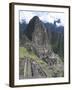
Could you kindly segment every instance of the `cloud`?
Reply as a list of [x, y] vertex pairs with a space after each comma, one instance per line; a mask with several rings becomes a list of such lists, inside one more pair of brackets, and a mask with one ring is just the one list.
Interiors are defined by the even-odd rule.
[[53, 12], [49, 12], [35, 11], [20, 11], [20, 21], [21, 23], [24, 19], [26, 22], [27, 23], [29, 23], [30, 19], [31, 19], [35, 16], [38, 16], [40, 19], [41, 20], [44, 22], [47, 22], [54, 23], [54, 21], [60, 19], [61, 22], [58, 24], [56, 25], [60, 26], [58, 25], [63, 25], [64, 27], [64, 13]]

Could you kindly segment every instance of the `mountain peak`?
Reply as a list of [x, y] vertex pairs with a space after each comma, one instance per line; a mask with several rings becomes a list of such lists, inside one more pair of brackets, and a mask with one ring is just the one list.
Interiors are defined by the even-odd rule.
[[31, 20], [35, 20], [33, 21], [37, 20], [40, 20], [38, 16], [34, 16]]
[[34, 16], [30, 21], [29, 23], [26, 31], [27, 31], [26, 34], [30, 41], [31, 40], [33, 44], [33, 48], [34, 47], [36, 52], [40, 54], [42, 54], [47, 53], [51, 51], [49, 43], [48, 35], [47, 34], [47, 30], [44, 23], [40, 20], [38, 16]]
[[36, 23], [39, 23], [40, 21], [40, 20], [38, 16], [34, 16], [30, 21], [27, 27], [26, 32], [27, 37], [31, 40], [32, 40], [32, 34], [34, 31], [34, 30]]

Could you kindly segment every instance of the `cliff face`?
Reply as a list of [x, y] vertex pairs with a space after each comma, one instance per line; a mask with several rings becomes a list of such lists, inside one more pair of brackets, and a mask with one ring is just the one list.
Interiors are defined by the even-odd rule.
[[43, 23], [43, 22], [38, 19], [36, 19], [34, 27], [34, 32], [32, 34], [32, 40], [37, 47], [47, 47], [48, 41], [47, 32], [45, 27]]
[[26, 29], [26, 33], [25, 33], [30, 40], [32, 40], [32, 34], [34, 31], [35, 25], [37, 21], [38, 23], [39, 19], [36, 15], [35, 17], [34, 17], [30, 20], [28, 25]]

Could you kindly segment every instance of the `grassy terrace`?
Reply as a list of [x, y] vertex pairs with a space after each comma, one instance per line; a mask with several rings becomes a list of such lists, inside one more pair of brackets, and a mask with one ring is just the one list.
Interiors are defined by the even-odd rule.
[[[32, 52], [28, 52], [26, 48], [22, 47], [18, 48], [20, 49], [20, 58], [22, 58], [27, 57], [32, 59], [28, 59], [31, 60], [37, 63], [42, 69], [45, 73], [46, 73], [47, 77], [51, 77], [52, 75], [52, 70], [49, 70], [48, 64], [39, 58]], [[22, 59], [22, 60], [23, 60], [24, 59]]]
[[47, 65], [46, 63], [39, 58], [32, 52], [28, 52], [26, 48], [22, 47], [20, 47], [19, 50], [19, 57], [22, 58], [27, 57], [32, 59], [30, 60], [34, 60], [35, 62]]
[[[47, 77], [52, 77], [54, 75], [54, 73], [59, 73], [59, 76], [62, 76], [62, 74], [64, 72], [60, 71], [60, 68], [59, 65], [54, 66], [51, 69], [49, 68], [48, 64], [36, 56], [34, 53], [35, 53], [30, 51], [30, 52], [25, 48], [24, 47], [21, 47], [19, 48], [19, 56], [20, 58], [25, 58], [25, 57], [30, 58], [29, 60], [36, 62], [41, 68], [46, 73]], [[25, 60], [25, 59], [20, 59], [20, 60]], [[59, 72], [58, 71], [59, 71]], [[61, 75], [60, 75], [61, 74]]]

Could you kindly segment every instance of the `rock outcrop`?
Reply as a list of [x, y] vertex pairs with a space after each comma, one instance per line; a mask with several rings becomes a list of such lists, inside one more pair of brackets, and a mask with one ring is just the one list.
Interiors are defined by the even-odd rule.
[[49, 55], [50, 56], [52, 50], [51, 49], [49, 42], [46, 28], [44, 24], [39, 18], [39, 17], [36, 16], [34, 17], [30, 20], [29, 25], [28, 25], [26, 34], [28, 38], [32, 41], [32, 45], [34, 49], [36, 54], [41, 58], [46, 56]]

